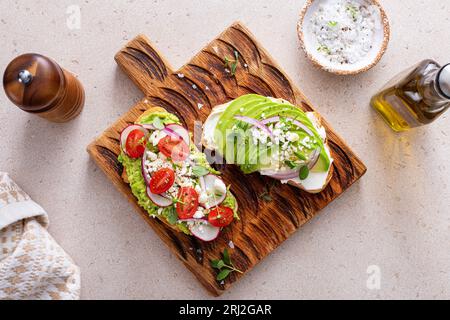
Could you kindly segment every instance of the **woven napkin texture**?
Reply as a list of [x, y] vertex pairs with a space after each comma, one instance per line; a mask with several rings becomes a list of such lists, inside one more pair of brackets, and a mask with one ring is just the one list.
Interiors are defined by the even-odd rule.
[[21, 300], [70, 300], [79, 299], [80, 291], [80, 270], [66, 253], [55, 241], [47, 231], [48, 219], [46, 211], [36, 203], [5, 173], [0, 173], [0, 299]]

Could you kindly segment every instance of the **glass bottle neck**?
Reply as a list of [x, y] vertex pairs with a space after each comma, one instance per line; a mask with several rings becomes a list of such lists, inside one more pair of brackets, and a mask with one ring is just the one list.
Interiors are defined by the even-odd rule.
[[439, 72], [443, 69], [437, 65], [432, 64], [427, 67], [428, 70], [425, 70], [424, 75], [418, 84], [418, 88], [421, 93], [423, 98], [423, 102], [430, 107], [430, 112], [440, 112], [441, 110], [450, 106], [450, 99], [444, 95], [442, 91], [439, 87], [438, 78]]

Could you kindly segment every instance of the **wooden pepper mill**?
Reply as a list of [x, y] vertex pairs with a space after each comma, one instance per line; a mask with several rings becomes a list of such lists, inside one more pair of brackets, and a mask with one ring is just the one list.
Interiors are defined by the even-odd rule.
[[16, 58], [9, 64], [4, 73], [3, 84], [6, 94], [11, 101], [21, 109], [27, 112], [35, 114], [48, 120], [54, 122], [67, 122], [79, 115], [83, 108], [85, 99], [84, 89], [79, 81], [69, 72], [63, 69], [53, 60], [39, 54], [25, 54]]

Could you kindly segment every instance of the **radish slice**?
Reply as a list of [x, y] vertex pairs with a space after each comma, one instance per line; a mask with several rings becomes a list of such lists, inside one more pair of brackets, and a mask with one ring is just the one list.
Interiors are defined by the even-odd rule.
[[217, 227], [213, 226], [208, 222], [204, 221], [200, 223], [196, 223], [189, 227], [190, 230], [193, 235], [197, 238], [203, 241], [208, 242], [215, 240], [219, 235], [221, 229]]
[[[202, 193], [206, 193], [206, 187], [205, 183], [204, 176], [202, 176], [199, 178], [199, 182], [202, 192]], [[205, 205], [206, 204], [204, 204], [200, 202], [199, 205], [206, 209], [207, 209]]]
[[[208, 199], [206, 203], [202, 203], [203, 206], [207, 209], [220, 205], [225, 199], [227, 194], [226, 190], [226, 186], [225, 184], [221, 179], [214, 175], [210, 174], [204, 176], [204, 189], [208, 196]], [[225, 190], [225, 192], [221, 195], [216, 195], [215, 191], [217, 185], [221, 185]]]
[[156, 128], [151, 124], [142, 124], [142, 128], [143, 127], [148, 130], [156, 130]]
[[144, 179], [146, 186], [150, 186], [149, 185], [151, 178], [147, 171], [145, 167], [145, 160], [146, 162], [145, 152], [143, 158], [142, 156], [141, 165], [142, 175]]
[[203, 218], [202, 219], [198, 219], [193, 218], [189, 219], [181, 219], [177, 221], [182, 222], [190, 223], [190, 224], [203, 222], [207, 221], [207, 220]]
[[180, 138], [188, 145], [190, 145], [190, 137], [189, 133], [185, 128], [180, 125], [176, 124], [168, 124], [163, 131], [167, 133], [168, 135]]
[[169, 198], [168, 198], [163, 195], [159, 195], [155, 194], [150, 191], [150, 187], [147, 187], [147, 194], [151, 201], [155, 204], [160, 207], [168, 207], [172, 205], [173, 203], [173, 201]]
[[126, 148], [126, 144], [128, 137], [131, 132], [135, 130], [139, 130], [143, 132], [146, 137], [149, 133], [147, 129], [140, 125], [129, 125], [129, 126], [125, 128], [122, 132], [120, 136], [120, 143], [121, 147], [125, 154], [127, 154]]
[[202, 176], [199, 178], [200, 186], [203, 192], [206, 192], [206, 186], [204, 176]]

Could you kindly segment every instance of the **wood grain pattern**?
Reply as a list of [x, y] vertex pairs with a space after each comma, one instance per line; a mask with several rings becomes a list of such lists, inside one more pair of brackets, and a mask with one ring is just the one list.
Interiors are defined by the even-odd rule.
[[[236, 166], [225, 166], [221, 168], [225, 182], [232, 185], [232, 190], [239, 202], [241, 221], [235, 223], [222, 234], [219, 239], [211, 243], [202, 243], [194, 238], [173, 231], [160, 221], [150, 218], [144, 210], [139, 207], [129, 187], [121, 178], [123, 168], [117, 160], [119, 152], [119, 133], [129, 124], [134, 122], [139, 115], [151, 106], [160, 106], [177, 115], [192, 132], [196, 120], [204, 121], [213, 107], [245, 94], [254, 93], [285, 99], [309, 111], [313, 110], [309, 102], [242, 24], [236, 22], [179, 70], [174, 72], [169, 65], [154, 48], [145, 36], [139, 36], [127, 44], [116, 56], [117, 63], [142, 91], [147, 96], [133, 107], [88, 147], [88, 151], [100, 167], [154, 230], [208, 291], [219, 296], [243, 275], [234, 273], [223, 285], [215, 281], [216, 271], [210, 267], [209, 260], [219, 258], [231, 239], [236, 247], [231, 252], [237, 268], [247, 272], [328, 204], [340, 195], [366, 172], [365, 166], [324, 119], [324, 124], [328, 132], [332, 155], [335, 160], [333, 177], [328, 187], [319, 194], [309, 194], [291, 186], [283, 185], [259, 174], [243, 175]], [[234, 77], [224, 70], [224, 57], [234, 57], [234, 51], [238, 51], [240, 64]], [[260, 197], [266, 186], [276, 183], [275, 187], [271, 189], [272, 202], [266, 202]], [[205, 105], [199, 111], [198, 104]]]

